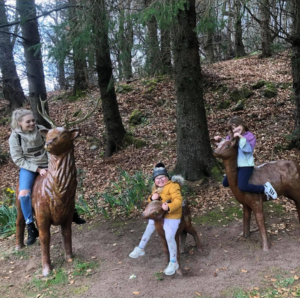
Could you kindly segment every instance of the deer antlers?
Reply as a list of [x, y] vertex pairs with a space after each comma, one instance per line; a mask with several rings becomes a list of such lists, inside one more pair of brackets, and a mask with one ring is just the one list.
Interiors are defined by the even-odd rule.
[[[76, 120], [72, 122], [69, 122], [67, 119], [67, 112], [64, 119], [64, 123], [65, 123], [64, 127], [68, 129], [69, 127], [80, 123], [84, 121], [90, 117], [95, 111], [97, 108], [100, 101], [100, 99], [98, 100], [96, 100], [93, 98], [88, 94], [87, 94], [91, 100], [95, 101], [95, 105], [94, 108], [81, 119]], [[54, 96], [52, 96], [48, 99], [44, 101], [43, 102], [40, 95], [40, 99], [42, 110], [42, 112], [41, 113], [38, 105], [37, 108], [37, 109], [39, 113], [46, 121], [50, 123], [51, 127], [53, 128], [57, 127], [57, 126], [47, 113], [45, 108], [45, 104]]]

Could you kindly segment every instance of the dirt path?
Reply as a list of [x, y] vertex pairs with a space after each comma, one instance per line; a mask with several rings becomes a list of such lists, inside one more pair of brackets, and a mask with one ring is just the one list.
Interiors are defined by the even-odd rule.
[[[137, 244], [146, 226], [146, 221], [141, 219], [122, 221], [105, 220], [101, 218], [95, 219], [82, 227], [74, 226], [73, 244], [75, 257], [72, 263], [64, 263], [61, 237], [57, 228], [53, 228], [51, 255], [56, 273], [48, 279], [41, 278], [40, 247], [38, 243], [17, 253], [13, 252], [14, 239], [5, 240], [1, 242], [0, 279], [0, 293], [1, 297], [110, 297], [116, 298], [121, 297], [201, 297], [235, 297], [234, 292], [238, 289], [266, 288], [273, 280], [283, 277], [291, 277], [300, 273], [300, 260], [299, 256], [300, 242], [300, 230], [295, 213], [285, 214], [284, 219], [277, 216], [267, 217], [268, 227], [284, 225], [285, 229], [279, 230], [277, 234], [269, 234], [272, 245], [270, 252], [263, 252], [260, 247], [260, 238], [258, 232], [252, 233], [250, 238], [245, 240], [239, 235], [242, 230], [242, 224], [240, 219], [236, 219], [227, 226], [203, 225], [196, 224], [204, 250], [202, 254], [195, 250], [192, 236], [187, 237], [188, 253], [181, 256], [184, 276], [164, 276], [160, 273], [165, 267], [165, 260], [161, 250], [160, 238], [154, 234], [147, 247], [145, 256], [137, 259], [129, 259], [128, 254]], [[82, 267], [79, 273], [78, 264]], [[133, 274], [137, 278], [130, 279]], [[253, 229], [257, 226], [253, 223]]]

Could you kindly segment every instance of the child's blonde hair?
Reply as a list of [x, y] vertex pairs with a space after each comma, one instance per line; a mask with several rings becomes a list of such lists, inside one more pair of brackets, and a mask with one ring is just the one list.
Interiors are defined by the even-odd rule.
[[31, 110], [23, 109], [18, 109], [14, 111], [13, 112], [12, 114], [11, 127], [13, 130], [19, 127], [18, 121], [19, 122], [21, 122], [23, 117], [27, 115], [33, 115], [33, 112]]

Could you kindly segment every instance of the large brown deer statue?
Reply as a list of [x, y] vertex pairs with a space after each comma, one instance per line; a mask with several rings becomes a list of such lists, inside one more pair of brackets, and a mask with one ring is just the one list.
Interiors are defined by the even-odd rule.
[[[44, 118], [54, 127], [50, 130], [44, 129], [39, 131], [46, 137], [45, 148], [50, 154], [47, 173], [43, 176], [38, 176], [35, 181], [32, 191], [32, 206], [36, 218], [41, 246], [42, 256], [43, 276], [47, 276], [50, 272], [51, 268], [50, 253], [50, 225], [61, 226], [61, 230], [65, 252], [65, 258], [68, 262], [72, 257], [72, 231], [71, 227], [75, 204], [75, 196], [77, 184], [73, 142], [78, 136], [81, 130], [77, 129], [68, 129], [64, 127], [55, 127], [54, 123], [45, 112], [44, 106], [45, 102], [42, 105]], [[21, 249], [24, 245], [24, 237], [25, 223], [20, 204], [20, 200], [16, 200], [17, 210], [18, 213], [16, 223], [16, 249]], [[84, 118], [73, 123], [65, 122], [66, 126], [76, 124], [86, 119], [86, 115]], [[90, 115], [96, 108], [96, 107], [87, 115]]]
[[[180, 224], [176, 234], [175, 238], [177, 245], [177, 256], [179, 267], [176, 271], [179, 275], [182, 275], [180, 260], [180, 253], [185, 253], [185, 246], [186, 238], [188, 233], [192, 235], [195, 241], [197, 250], [202, 252], [202, 249], [199, 238], [197, 232], [192, 225], [191, 220], [191, 214], [190, 210], [186, 201], [185, 200], [182, 209], [182, 216]], [[162, 209], [162, 203], [157, 200], [149, 203], [142, 214], [143, 219], [150, 219], [154, 220], [156, 230], [160, 236], [162, 241], [163, 252], [166, 257], [166, 263], [169, 264], [169, 252], [167, 242], [165, 236], [165, 232], [163, 228], [164, 220], [164, 216], [166, 211]], [[180, 238], [180, 248], [179, 245], [179, 236]]]
[[[267, 234], [263, 209], [263, 202], [267, 200], [266, 195], [262, 193], [261, 194], [244, 192], [240, 191], [238, 187], [237, 174], [237, 140], [233, 139], [232, 141], [228, 140], [224, 140], [219, 143], [217, 149], [214, 150], [214, 156], [222, 159], [224, 164], [226, 173], [230, 187], [235, 197], [243, 206], [243, 237], [249, 237], [250, 233], [250, 225], [251, 213], [253, 210], [262, 240], [262, 247], [264, 251], [268, 251], [270, 247]], [[257, 167], [256, 166], [248, 183], [261, 185], [268, 181], [270, 182], [277, 192], [278, 196], [282, 195], [294, 201], [297, 209], [299, 221], [300, 221], [300, 166], [293, 161], [281, 160], [282, 161], [270, 162]]]

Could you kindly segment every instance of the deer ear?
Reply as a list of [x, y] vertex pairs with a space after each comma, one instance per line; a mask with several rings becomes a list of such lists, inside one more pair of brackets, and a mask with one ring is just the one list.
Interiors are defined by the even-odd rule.
[[44, 138], [46, 138], [47, 132], [48, 134], [49, 129], [43, 128], [44, 129], [40, 129], [39, 131]]
[[77, 138], [78, 137], [80, 133], [80, 129], [73, 129], [68, 131], [71, 133], [71, 139], [73, 140]]

